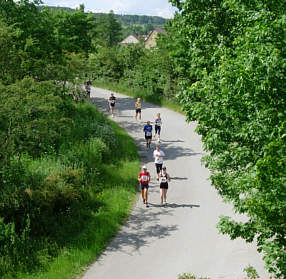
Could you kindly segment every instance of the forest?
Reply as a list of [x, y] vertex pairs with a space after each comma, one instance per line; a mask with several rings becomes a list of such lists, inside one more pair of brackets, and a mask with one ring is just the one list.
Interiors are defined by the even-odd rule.
[[[227, 216], [221, 216], [218, 226], [219, 232], [229, 235], [231, 239], [242, 238], [249, 242], [257, 242], [258, 251], [262, 253], [266, 268], [274, 279], [284, 279], [286, 272], [286, 107], [286, 48], [285, 41], [286, 9], [284, 1], [276, 0], [210, 0], [186, 1], [170, 0], [178, 9], [174, 19], [167, 20], [164, 26], [167, 34], [159, 36], [156, 47], [146, 51], [140, 44], [123, 47], [118, 45], [123, 36], [124, 28], [122, 24], [112, 12], [100, 15], [95, 21], [93, 14], [84, 12], [84, 5], [72, 12], [38, 7], [40, 1], [21, 0], [17, 2], [10, 0], [0, 2], [0, 99], [0, 186], [0, 275], [4, 278], [54, 278], [45, 276], [40, 277], [38, 272], [46, 273], [57, 257], [72, 258], [71, 246], [81, 249], [90, 243], [90, 226], [104, 226], [105, 220], [97, 215], [105, 210], [107, 214], [126, 216], [128, 211], [122, 213], [109, 210], [104, 199], [106, 190], [101, 181], [107, 177], [109, 166], [122, 165], [110, 159], [111, 151], [127, 155], [120, 162], [130, 161], [130, 165], [121, 166], [137, 171], [138, 160], [135, 146], [123, 153], [120, 142], [129, 139], [126, 135], [102, 116], [90, 105], [79, 99], [82, 94], [81, 84], [90, 76], [95, 85], [111, 88], [159, 104], [171, 104], [186, 115], [187, 121], [197, 121], [196, 132], [201, 135], [206, 153], [202, 163], [211, 171], [211, 182], [225, 202], [233, 204], [234, 212], [247, 216], [247, 222], [238, 222]], [[131, 172], [122, 188], [132, 200], [134, 180]], [[94, 248], [89, 259], [82, 262], [83, 266], [96, 257], [105, 246]], [[104, 236], [105, 243], [113, 236], [119, 224], [109, 224], [116, 229]], [[75, 269], [70, 268], [73, 277], [76, 273]], [[104, 180], [106, 185], [115, 186]]]

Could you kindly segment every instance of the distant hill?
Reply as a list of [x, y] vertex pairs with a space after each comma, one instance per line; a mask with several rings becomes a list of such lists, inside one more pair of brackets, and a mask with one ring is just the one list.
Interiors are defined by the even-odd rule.
[[[135, 25], [145, 25], [150, 24], [156, 27], [160, 27], [164, 25], [166, 23], [166, 19], [158, 16], [137, 15], [123, 15], [115, 14], [116, 19], [122, 23], [123, 27], [129, 27]], [[46, 6], [49, 8], [54, 10], [58, 10], [60, 9], [64, 10], [68, 12], [73, 12], [76, 10], [71, 8], [66, 7]], [[102, 14], [103, 13], [94, 13], [95, 17], [96, 18]]]

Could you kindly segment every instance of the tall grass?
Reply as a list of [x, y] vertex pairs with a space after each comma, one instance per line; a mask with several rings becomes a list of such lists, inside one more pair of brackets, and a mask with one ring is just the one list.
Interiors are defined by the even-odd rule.
[[[97, 258], [126, 219], [136, 198], [137, 184], [136, 178], [139, 167], [139, 159], [136, 146], [134, 142], [123, 129], [97, 112], [93, 106], [88, 104], [78, 104], [74, 112], [74, 130], [61, 148], [57, 154], [44, 155], [36, 159], [24, 154], [21, 158], [21, 163], [25, 170], [25, 183], [30, 186], [26, 190], [27, 205], [41, 205], [41, 210], [47, 210], [47, 214], [56, 214], [44, 220], [35, 220], [30, 223], [38, 228], [26, 226], [33, 234], [26, 238], [20, 239], [19, 246], [12, 248], [16, 251], [12, 256], [20, 260], [16, 266], [9, 262], [5, 273], [0, 276], [4, 279], [32, 279], [49, 278], [54, 279], [75, 278], [85, 270], [87, 266]], [[51, 208], [60, 208], [55, 213]], [[39, 233], [45, 228], [43, 236]], [[2, 258], [5, 263], [4, 258], [0, 256], [0, 264]], [[43, 205], [47, 201], [47, 208]], [[30, 216], [32, 221], [34, 216]]]

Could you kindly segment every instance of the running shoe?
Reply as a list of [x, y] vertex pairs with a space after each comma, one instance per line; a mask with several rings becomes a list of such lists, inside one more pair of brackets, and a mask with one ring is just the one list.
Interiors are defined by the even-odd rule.
[[149, 207], [149, 205], [147, 201], [146, 203], [146, 207]]

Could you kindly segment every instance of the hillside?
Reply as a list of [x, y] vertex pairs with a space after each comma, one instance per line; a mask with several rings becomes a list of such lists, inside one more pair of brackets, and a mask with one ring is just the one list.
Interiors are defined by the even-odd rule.
[[[122, 23], [123, 27], [126, 27], [134, 25], [144, 25], [151, 24], [157, 27], [158, 26], [162, 26], [166, 23], [166, 19], [158, 16], [137, 15], [123, 15], [115, 14], [116, 19]], [[68, 7], [48, 6], [47, 7], [54, 10], [56, 10], [61, 9], [69, 12], [73, 12], [76, 10]], [[96, 18], [97, 18], [103, 13], [94, 13], [95, 17]]]

